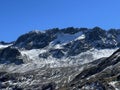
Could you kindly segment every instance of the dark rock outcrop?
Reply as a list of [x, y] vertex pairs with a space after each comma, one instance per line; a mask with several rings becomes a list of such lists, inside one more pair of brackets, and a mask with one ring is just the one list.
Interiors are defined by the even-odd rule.
[[23, 62], [24, 61], [20, 58], [21, 56], [21, 54], [18, 49], [10, 47], [9, 47], [7, 48], [6, 48], [2, 50], [1, 49], [0, 56], [0, 63], [2, 63], [11, 64], [9, 63], [22, 64]]
[[29, 50], [30, 49], [34, 49], [43, 48], [47, 46], [54, 38], [55, 40], [55, 37], [53, 36], [48, 35], [47, 33], [43, 33], [38, 31], [32, 31], [34, 32], [30, 32], [19, 37], [15, 43], [14, 46], [21, 48], [24, 48]]

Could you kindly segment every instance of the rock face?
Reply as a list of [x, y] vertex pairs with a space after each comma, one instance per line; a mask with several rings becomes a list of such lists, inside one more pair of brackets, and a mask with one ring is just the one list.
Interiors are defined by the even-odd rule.
[[[69, 27], [71, 28], [60, 29], [62, 30], [58, 29], [52, 29], [45, 32], [36, 31], [32, 31], [19, 37], [15, 43], [15, 45], [18, 45], [25, 42], [26, 40], [27, 42], [25, 43], [28, 43], [32, 41], [33, 42], [38, 41], [37, 43], [41, 42], [43, 40], [45, 42], [47, 42], [48, 40], [49, 43], [58, 37], [58, 36], [56, 35], [61, 33], [73, 35], [77, 33], [81, 32], [86, 35], [84, 36], [87, 38], [84, 38], [85, 40], [90, 42], [93, 43], [91, 42], [96, 42], [97, 44], [97, 41], [103, 41], [105, 42], [103, 43], [108, 43], [104, 41], [107, 41], [110, 39], [112, 40], [113, 39], [117, 41], [115, 42], [119, 42], [118, 38], [120, 34], [120, 31], [118, 30], [113, 29], [108, 31], [106, 31], [98, 27], [96, 27], [92, 29], [77, 28]], [[112, 44], [112, 41], [111, 42]]]
[[[92, 49], [90, 48], [103, 49], [109, 49], [113, 48], [120, 47], [120, 31], [118, 30], [112, 29], [108, 31], [106, 31], [98, 27], [93, 28], [93, 29], [82, 28], [78, 28], [68, 27], [70, 28], [61, 29], [61, 30], [57, 28], [45, 31], [45, 32], [36, 31], [32, 31], [19, 37], [15, 42], [13, 45], [14, 46], [20, 49], [24, 49], [28, 50], [35, 49], [41, 49], [51, 47], [52, 51], [56, 45], [58, 45], [63, 48], [67, 56], [74, 56], [80, 54], [82, 52], [87, 52], [85, 51]], [[58, 47], [57, 49], [59, 49]]]
[[[74, 56], [86, 51], [91, 49], [93, 47], [91, 45], [84, 40], [75, 40], [77, 41], [73, 41], [73, 42], [66, 45], [65, 44], [65, 48], [67, 48], [68, 52], [68, 56]], [[70, 47], [67, 47], [68, 46]]]
[[94, 29], [82, 28], [78, 28], [68, 27], [70, 28], [60, 29], [56, 28], [44, 31], [45, 32], [36, 31], [32, 31], [19, 37], [15, 42], [11, 43], [7, 43], [1, 42], [0, 45], [0, 90], [115, 90], [120, 89], [120, 48], [120, 30], [112, 29], [107, 31], [102, 29], [98, 27], [92, 28]]
[[[94, 62], [87, 64], [90, 66], [86, 68], [79, 74], [70, 82], [70, 86], [71, 90], [74, 88], [74, 90], [78, 90], [78, 89], [82, 90], [86, 89], [84, 90], [97, 90], [95, 89], [102, 90], [116, 90], [116, 87], [119, 90], [120, 88], [120, 87], [116, 86], [119, 84], [119, 78], [118, 80], [120, 73], [120, 68], [119, 70], [120, 60], [120, 49], [118, 50], [114, 53], [110, 57], [102, 59], [98, 59], [100, 60], [96, 63], [95, 64]], [[115, 87], [112, 83], [111, 85], [112, 82], [116, 82], [116, 83]], [[88, 64], [92, 64], [93, 65], [90, 65]]]
[[9, 63], [22, 64], [23, 62], [23, 61], [21, 58], [20, 60], [21, 54], [18, 50], [18, 49], [10, 47], [8, 47], [6, 48], [1, 50], [0, 53], [0, 63], [11, 64]]
[[[0, 77], [1, 85], [1, 89], [5, 88], [14, 89], [14, 88], [22, 90], [34, 90], [32, 89], [39, 90], [76, 90], [80, 89], [81, 90], [113, 90], [120, 89], [119, 84], [120, 86], [120, 67], [119, 69], [120, 63], [120, 49], [107, 58], [102, 58], [82, 66], [61, 67], [53, 68], [46, 68], [46, 67], [30, 71], [31, 72], [17, 73], [11, 73], [1, 72], [1, 79]], [[3, 75], [5, 76], [2, 76]]]
[[16, 41], [14, 45], [20, 48], [24, 48], [29, 50], [30, 49], [44, 48], [45, 47], [50, 43], [48, 42], [50, 42], [56, 37], [46, 34], [48, 33], [42, 33], [38, 31], [34, 31], [30, 32], [19, 37], [17, 41]]

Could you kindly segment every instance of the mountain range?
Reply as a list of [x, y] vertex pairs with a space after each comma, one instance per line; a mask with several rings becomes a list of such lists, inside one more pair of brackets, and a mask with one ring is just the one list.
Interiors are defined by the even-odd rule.
[[69, 27], [63, 29], [55, 28], [43, 31], [31, 31], [18, 37], [18, 39], [10, 43], [0, 42], [0, 90], [120, 90], [120, 67], [119, 69], [120, 63], [120, 30], [118, 29], [114, 29], [106, 30], [102, 29], [99, 27], [95, 27], [91, 29], [85, 28], [79, 28]]

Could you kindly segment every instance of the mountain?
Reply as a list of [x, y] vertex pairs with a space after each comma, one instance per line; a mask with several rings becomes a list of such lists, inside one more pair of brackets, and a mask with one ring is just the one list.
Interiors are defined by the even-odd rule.
[[75, 77], [70, 83], [71, 90], [74, 88], [74, 90], [79, 90], [77, 89], [85, 90], [83, 89], [88, 90], [119, 90], [120, 88], [120, 71], [119, 67], [120, 63], [120, 49], [117, 50], [117, 51], [113, 53], [110, 57], [106, 58], [102, 58], [98, 60], [100, 61], [96, 62], [88, 63], [92, 65], [90, 65], [79, 73], [79, 74], [75, 76]]
[[120, 30], [116, 29], [104, 30], [99, 27], [95, 27], [91, 29], [85, 28], [78, 28], [68, 27], [70, 28], [59, 29], [57, 28], [51, 29], [44, 31], [31, 31], [25, 34], [20, 36], [17, 40], [11, 43], [0, 42], [0, 89], [7, 90], [115, 90], [120, 89], [119, 84], [119, 70], [120, 48], [119, 50], [120, 44]]

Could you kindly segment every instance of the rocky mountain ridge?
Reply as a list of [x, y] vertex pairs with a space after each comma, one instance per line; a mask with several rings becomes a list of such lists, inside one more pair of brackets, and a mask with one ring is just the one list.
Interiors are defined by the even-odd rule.
[[1, 69], [0, 76], [0, 89], [3, 90], [115, 90], [120, 89], [119, 84], [119, 59], [120, 49], [119, 51], [120, 43], [120, 30], [118, 29], [112, 29], [107, 31], [102, 29], [98, 27], [92, 28], [94, 29], [82, 28], [76, 28], [71, 27], [63, 29], [54, 28], [56, 29], [47, 30], [43, 32], [37, 31], [32, 31], [20, 36], [17, 40], [11, 43], [7, 43], [1, 42], [0, 45], [0, 71]]

